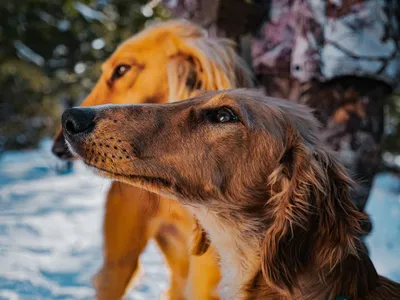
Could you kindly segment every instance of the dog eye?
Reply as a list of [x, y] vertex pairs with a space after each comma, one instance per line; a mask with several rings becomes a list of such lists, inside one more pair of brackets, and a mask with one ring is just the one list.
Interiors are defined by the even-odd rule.
[[216, 114], [216, 121], [220, 123], [235, 122], [239, 121], [238, 120], [238, 117], [235, 115], [231, 109], [225, 107], [220, 109], [219, 109]]
[[113, 73], [112, 76], [111, 80], [115, 80], [121, 78], [123, 76], [130, 70], [131, 66], [130, 66], [126, 64], [120, 64], [115, 68]]

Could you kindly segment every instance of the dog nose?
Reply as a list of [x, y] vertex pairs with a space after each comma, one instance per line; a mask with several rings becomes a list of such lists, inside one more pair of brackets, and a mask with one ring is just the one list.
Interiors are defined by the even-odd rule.
[[60, 158], [61, 157], [63, 156], [66, 151], [66, 146], [64, 144], [58, 143], [54, 143], [52, 147], [52, 149], [51, 149], [53, 154]]
[[65, 160], [72, 159], [73, 157], [68, 148], [66, 144], [64, 136], [62, 132], [60, 132], [57, 136], [53, 143], [52, 149], [51, 149], [53, 154], [57, 156], [59, 158]]
[[62, 118], [62, 124], [64, 133], [66, 133], [71, 136], [76, 135], [82, 133], [89, 133], [93, 129], [95, 124], [94, 120], [95, 114], [95, 109], [86, 107], [84, 108], [74, 108], [68, 109], [63, 113]]

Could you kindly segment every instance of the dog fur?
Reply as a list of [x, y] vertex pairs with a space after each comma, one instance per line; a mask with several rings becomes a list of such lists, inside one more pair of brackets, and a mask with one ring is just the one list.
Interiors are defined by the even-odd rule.
[[[289, 299], [322, 300], [344, 297], [348, 299], [380, 300], [400, 299], [400, 285], [378, 275], [360, 240], [360, 223], [365, 216], [356, 209], [349, 196], [351, 181], [340, 164], [317, 138], [317, 123], [307, 107], [263, 96], [248, 89], [206, 93], [193, 99], [165, 105], [148, 105], [114, 106], [88, 109], [84, 114], [94, 114], [94, 127], [88, 132], [80, 134], [67, 133], [65, 139], [86, 164], [97, 169], [102, 175], [134, 185], [177, 200], [192, 212], [206, 231], [221, 257], [222, 279], [220, 289], [222, 299]], [[119, 159], [110, 159], [104, 156], [106, 149], [97, 145], [101, 143], [108, 143], [111, 136], [123, 141], [111, 153], [118, 155], [126, 148], [130, 157]], [[63, 114], [63, 126], [67, 131], [77, 111], [73, 109]], [[92, 146], [94, 140], [97, 146]]]
[[[175, 20], [150, 27], [123, 43], [102, 66], [102, 74], [92, 92], [80, 106], [89, 106], [105, 104], [160, 103], [177, 101], [193, 96], [203, 90], [213, 90], [252, 86], [250, 73], [236, 53], [232, 42], [225, 39], [209, 38], [205, 31], [191, 23], [181, 20]], [[168, 294], [170, 299], [218, 299], [215, 289], [220, 277], [214, 252], [210, 251], [201, 257], [192, 257], [187, 249], [191, 247], [192, 230], [196, 223], [190, 213], [175, 202], [163, 199], [139, 188], [115, 181], [108, 193], [104, 222], [104, 265], [94, 279], [98, 299], [119, 299], [124, 295], [138, 269], [139, 257], [150, 239], [155, 239], [165, 256], [171, 271], [171, 285]], [[69, 158], [62, 131], [56, 137], [53, 149], [61, 158]]]

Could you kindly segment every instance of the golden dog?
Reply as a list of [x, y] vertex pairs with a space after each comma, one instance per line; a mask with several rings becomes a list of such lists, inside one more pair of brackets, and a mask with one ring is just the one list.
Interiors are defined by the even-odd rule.
[[[233, 43], [224, 39], [210, 39], [202, 29], [186, 21], [170, 21], [144, 30], [122, 44], [102, 66], [102, 74], [94, 89], [80, 106], [89, 106], [102, 104], [163, 103], [181, 100], [194, 95], [201, 90], [213, 90], [251, 86], [251, 75], [235, 52]], [[150, 239], [154, 238], [164, 255], [171, 270], [171, 285], [168, 293], [170, 299], [218, 299], [215, 288], [219, 280], [219, 271], [212, 251], [201, 257], [190, 257], [188, 250], [191, 244], [191, 235], [195, 222], [191, 215], [174, 201], [160, 200], [158, 196], [123, 183], [113, 183], [107, 197], [104, 225], [104, 264], [94, 280], [98, 299], [120, 299], [125, 293], [138, 269], [139, 257]], [[106, 147], [110, 154], [110, 159], [119, 159], [124, 162], [130, 154], [126, 153], [116, 156], [112, 153], [113, 149], [125, 143], [117, 138], [117, 132], [115, 137], [110, 137], [110, 141], [97, 145]], [[70, 158], [61, 131], [54, 141], [53, 152], [62, 158]], [[202, 249], [193, 249], [200, 254]], [[124, 149], [128, 151], [127, 144]]]
[[[195, 214], [201, 224], [207, 231], [221, 258], [221, 298], [229, 300], [293, 299], [316, 300], [354, 299], [375, 300], [400, 299], [400, 285], [378, 275], [360, 240], [361, 222], [364, 217], [350, 200], [349, 189], [351, 182], [340, 165], [317, 137], [317, 123], [307, 107], [263, 96], [247, 90], [234, 90], [223, 92], [210, 92], [191, 100], [161, 105], [144, 105], [114, 106], [99, 108], [72, 108], [63, 114], [63, 126], [67, 141], [73, 150], [88, 165], [98, 169], [101, 174], [176, 199]], [[113, 146], [109, 152], [107, 145]]]

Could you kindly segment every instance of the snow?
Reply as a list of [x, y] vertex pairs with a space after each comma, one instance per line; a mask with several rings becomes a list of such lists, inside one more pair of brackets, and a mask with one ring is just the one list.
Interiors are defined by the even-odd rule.
[[[6, 152], [0, 159], [0, 299], [40, 300], [49, 299], [92, 299], [94, 293], [90, 279], [99, 268], [102, 261], [101, 250], [102, 238], [101, 229], [105, 194], [109, 185], [109, 181], [98, 177], [80, 163], [75, 163], [73, 173], [60, 175], [56, 168], [61, 165], [50, 153], [51, 141], [46, 140], [37, 150]], [[377, 178], [367, 209], [374, 223], [374, 231], [367, 239], [371, 256], [379, 272], [395, 280], [400, 281], [400, 180], [388, 174], [381, 174]], [[168, 271], [164, 264], [164, 260], [154, 243], [150, 243], [140, 258], [144, 270], [134, 290], [129, 293], [127, 299], [158, 299], [168, 286]]]
[[[42, 299], [92, 299], [94, 294], [90, 279], [100, 267], [102, 260], [101, 250], [102, 242], [101, 230], [105, 195], [109, 185], [109, 181], [96, 176], [79, 162], [75, 164], [73, 173], [61, 175], [56, 170], [60, 163], [50, 153], [51, 141], [45, 141], [37, 151], [6, 152], [0, 159], [0, 299], [19, 299], [23, 300]], [[154, 243], [150, 243], [141, 258], [144, 272], [139, 283], [127, 298], [132, 299], [156, 299], [168, 286], [167, 270], [163, 259]]]
[[373, 232], [366, 240], [369, 247], [371, 257], [378, 272], [383, 275], [388, 277], [396, 281], [400, 282], [400, 180], [392, 175], [388, 174], [381, 174], [376, 178], [373, 191], [367, 204], [367, 210], [373, 223]]

